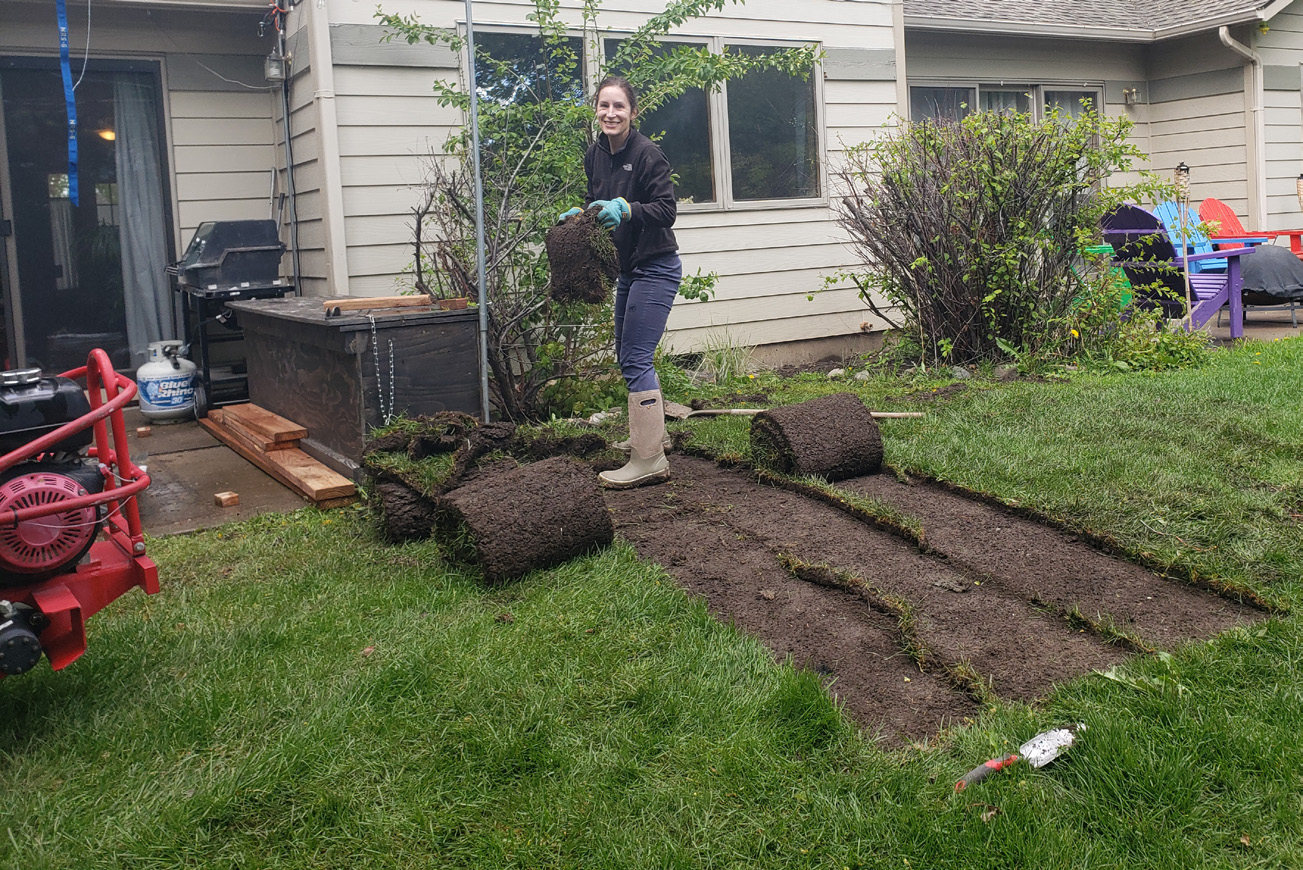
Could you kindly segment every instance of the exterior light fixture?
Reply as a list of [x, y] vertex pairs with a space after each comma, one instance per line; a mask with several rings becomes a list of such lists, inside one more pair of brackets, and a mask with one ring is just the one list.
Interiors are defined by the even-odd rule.
[[106, 128], [96, 131], [97, 135], [102, 139], [111, 142], [116, 140], [116, 134], [114, 130]]
[[1180, 201], [1188, 201], [1189, 195], [1189, 190], [1190, 170], [1189, 166], [1182, 161], [1175, 167], [1173, 178], [1177, 191], [1177, 196]]
[[1124, 88], [1122, 93], [1125, 105], [1134, 105], [1139, 102], [1139, 90], [1136, 86], [1131, 88]]
[[264, 61], [264, 75], [266, 81], [275, 83], [285, 81], [286, 77], [286, 58], [281, 55], [278, 50], [274, 49]]

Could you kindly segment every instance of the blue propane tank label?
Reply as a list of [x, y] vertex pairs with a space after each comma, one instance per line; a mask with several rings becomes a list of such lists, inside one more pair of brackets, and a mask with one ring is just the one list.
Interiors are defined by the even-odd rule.
[[194, 399], [194, 391], [191, 374], [185, 374], [180, 376], [156, 379], [141, 380], [139, 386], [142, 400], [152, 406], [159, 408], [180, 408], [192, 404]]

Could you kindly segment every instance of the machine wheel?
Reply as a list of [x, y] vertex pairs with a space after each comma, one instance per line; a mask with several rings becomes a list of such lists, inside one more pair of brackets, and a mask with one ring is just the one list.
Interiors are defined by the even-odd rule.
[[196, 419], [201, 419], [206, 418], [210, 409], [207, 394], [203, 383], [199, 378], [195, 378], [194, 383], [194, 412]]

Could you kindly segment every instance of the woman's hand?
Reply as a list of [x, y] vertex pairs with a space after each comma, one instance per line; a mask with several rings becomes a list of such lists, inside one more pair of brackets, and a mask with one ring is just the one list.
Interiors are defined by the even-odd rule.
[[583, 209], [577, 207], [573, 207], [559, 215], [557, 222], [559, 224], [563, 223], [572, 216], [582, 213]]
[[595, 200], [591, 205], [601, 209], [597, 217], [598, 222], [606, 229], [612, 230], [631, 217], [631, 209], [629, 204], [624, 198], [620, 197], [613, 200]]

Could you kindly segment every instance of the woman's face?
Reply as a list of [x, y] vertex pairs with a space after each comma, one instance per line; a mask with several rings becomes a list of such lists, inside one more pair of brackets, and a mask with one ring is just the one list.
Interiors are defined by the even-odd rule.
[[596, 104], [596, 114], [602, 132], [606, 134], [609, 140], [622, 142], [629, 132], [631, 122], [635, 115], [629, 104], [629, 98], [623, 89], [618, 86], [608, 85], [599, 92]]

